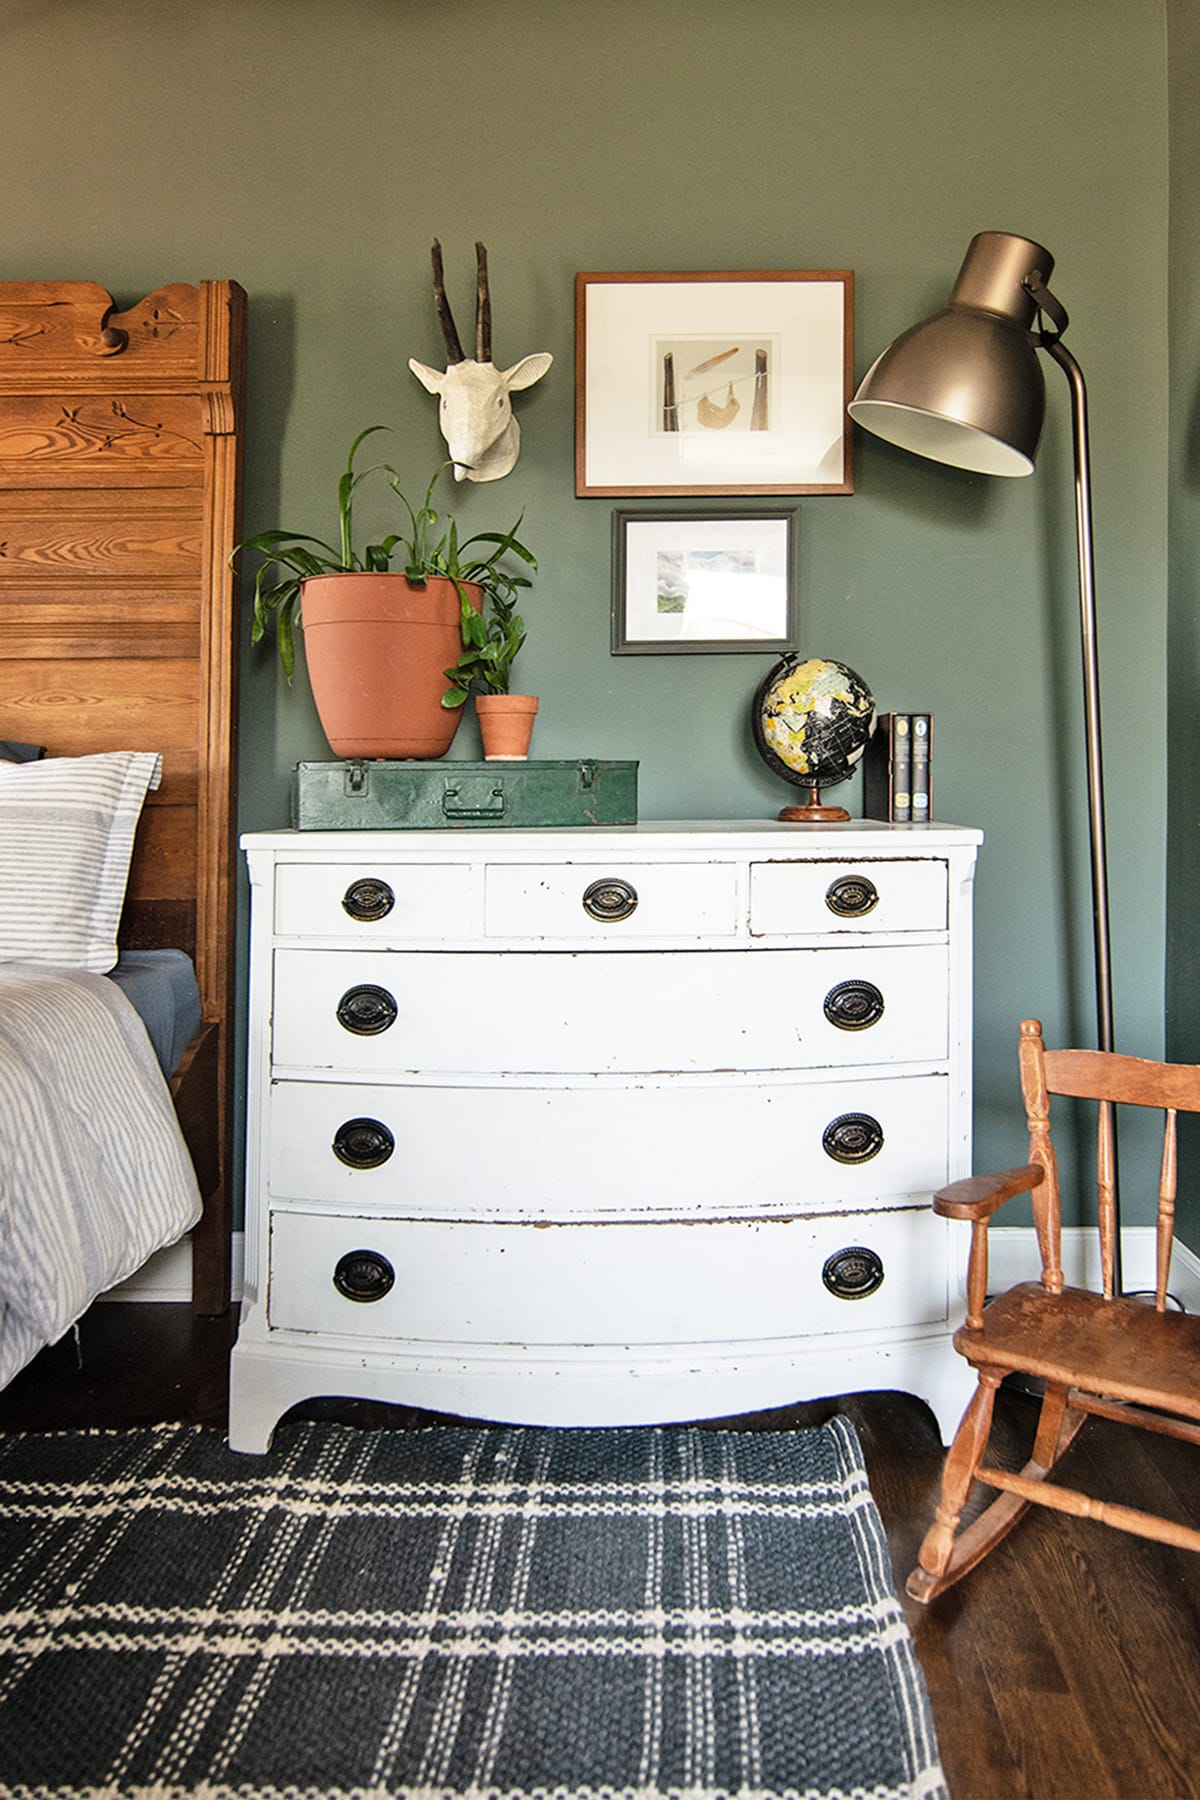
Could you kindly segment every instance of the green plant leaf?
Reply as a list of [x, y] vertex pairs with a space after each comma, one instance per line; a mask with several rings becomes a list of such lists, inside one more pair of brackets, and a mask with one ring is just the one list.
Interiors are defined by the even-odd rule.
[[328, 557], [337, 561], [338, 551], [322, 539], [302, 534], [279, 531], [267, 531], [245, 540], [234, 549], [229, 558], [230, 566], [234, 565], [235, 559], [242, 551], [251, 550], [271, 557], [276, 560], [286, 560], [286, 557], [277, 557], [275, 553], [283, 545], [315, 544], [326, 553]]
[[352, 444], [345, 469], [338, 483], [338, 508], [340, 528], [342, 564], [344, 571], [355, 572], [359, 566], [354, 554], [352, 544], [352, 518], [353, 496], [360, 482], [376, 470], [371, 470], [355, 473], [354, 466], [356, 453], [365, 439], [376, 432], [389, 429], [381, 425], [375, 425], [360, 432]]
[[295, 663], [294, 628], [294, 611], [289, 608], [278, 615], [276, 630], [277, 647], [280, 663], [288, 685], [292, 685]]

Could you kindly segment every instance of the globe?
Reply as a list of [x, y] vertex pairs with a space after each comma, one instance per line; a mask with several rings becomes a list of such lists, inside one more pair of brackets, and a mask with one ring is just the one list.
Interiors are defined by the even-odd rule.
[[844, 663], [816, 658], [803, 658], [794, 653], [781, 658], [758, 686], [752, 710], [756, 746], [770, 768], [785, 779], [810, 791], [806, 805], [783, 808], [780, 819], [805, 821], [849, 818], [844, 808], [821, 805], [820, 790], [847, 780], [859, 763], [876, 725], [876, 709], [873, 695], [861, 677]]

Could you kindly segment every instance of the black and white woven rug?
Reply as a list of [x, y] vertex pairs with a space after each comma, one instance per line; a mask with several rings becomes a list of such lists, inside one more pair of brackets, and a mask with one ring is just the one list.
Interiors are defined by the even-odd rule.
[[235, 1456], [215, 1431], [184, 1427], [0, 1437], [0, 1795], [98, 1800], [224, 1800], [525, 1800], [771, 1800], [946, 1800], [930, 1713], [852, 1425], [839, 1417], [819, 1429], [763, 1433], [666, 1429], [572, 1430], [446, 1427], [404, 1432], [303, 1423], [281, 1427], [269, 1457]]

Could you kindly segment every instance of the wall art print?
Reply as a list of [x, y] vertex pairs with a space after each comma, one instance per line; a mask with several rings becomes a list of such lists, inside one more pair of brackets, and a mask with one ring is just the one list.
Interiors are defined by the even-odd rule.
[[846, 412], [853, 372], [853, 274], [848, 271], [796, 271], [768, 273], [579, 273], [576, 278], [576, 492], [581, 496], [852, 493], [852, 435]]
[[797, 634], [794, 510], [740, 512], [726, 511], [615, 512], [613, 518], [612, 654], [776, 652], [794, 647]]

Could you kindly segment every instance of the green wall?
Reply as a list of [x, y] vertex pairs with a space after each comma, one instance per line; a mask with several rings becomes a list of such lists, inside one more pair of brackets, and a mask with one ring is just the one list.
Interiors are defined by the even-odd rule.
[[[858, 370], [903, 326], [941, 302], [976, 229], [1013, 229], [1048, 245], [1091, 393], [1101, 646], [1107, 707], [1118, 1033], [1131, 1052], [1162, 1049], [1166, 830], [1168, 128], [1165, 0], [1014, 0], [989, 8], [954, 0], [605, 0], [591, 7], [562, 0], [143, 0], [12, 0], [0, 10], [0, 233], [7, 277], [97, 278], [127, 304], [164, 280], [233, 276], [249, 291], [251, 325], [245, 526], [331, 530], [334, 480], [352, 434], [377, 420], [396, 427], [393, 458], [419, 487], [440, 453], [433, 403], [407, 371], [407, 358], [440, 359], [427, 267], [432, 237], [445, 244], [449, 285], [466, 313], [476, 236], [491, 252], [497, 361], [548, 348], [553, 371], [517, 403], [525, 437], [519, 468], [500, 485], [458, 492], [469, 527], [505, 524], [520, 510], [541, 563], [520, 679], [541, 694], [536, 752], [639, 758], [643, 817], [770, 817], [785, 797], [752, 750], [747, 706], [769, 658], [610, 658], [608, 645], [610, 501], [573, 497], [573, 278], [577, 270], [850, 268], [856, 271]], [[986, 831], [977, 889], [978, 1164], [994, 1167], [1022, 1156], [1013, 1049], [1018, 1019], [1036, 1012], [1055, 1038], [1091, 1029], [1090, 927], [1066, 383], [1048, 364], [1049, 417], [1037, 476], [1017, 483], [966, 477], [860, 437], [855, 495], [799, 499], [802, 648], [856, 666], [885, 707], [936, 713], [936, 813]], [[246, 829], [285, 823], [291, 765], [326, 752], [305, 692], [282, 690], [271, 659], [245, 655], [240, 813]], [[476, 752], [469, 721], [453, 754]]]

